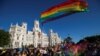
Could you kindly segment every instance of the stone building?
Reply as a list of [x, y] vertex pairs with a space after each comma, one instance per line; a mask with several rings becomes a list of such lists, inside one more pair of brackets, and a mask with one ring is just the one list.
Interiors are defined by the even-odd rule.
[[9, 30], [9, 32], [11, 35], [10, 39], [11, 37], [11, 42], [10, 47], [13, 48], [20, 48], [24, 46], [34, 45], [34, 47], [38, 47], [38, 45], [41, 45], [41, 47], [47, 47], [49, 44], [49, 42], [52, 46], [58, 43], [61, 43], [61, 39], [59, 37], [57, 33], [55, 33], [51, 30], [50, 34], [47, 34], [42, 31], [41, 30], [40, 26], [39, 25], [39, 21], [35, 20], [34, 22], [34, 26], [32, 30], [33, 31], [28, 31], [27, 28], [27, 23], [23, 22], [22, 25], [18, 25], [18, 22], [16, 25], [12, 25], [12, 23]]

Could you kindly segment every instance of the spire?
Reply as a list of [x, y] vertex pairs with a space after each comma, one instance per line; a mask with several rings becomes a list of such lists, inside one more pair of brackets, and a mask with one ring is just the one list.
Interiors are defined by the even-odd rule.
[[10, 26], [12, 27], [13, 26], [12, 22]]
[[50, 29], [50, 33], [54, 32], [52, 31], [54, 30]]
[[18, 26], [18, 22], [17, 21], [16, 26]]
[[34, 21], [34, 26], [35, 28], [39, 28], [39, 21], [37, 20]]

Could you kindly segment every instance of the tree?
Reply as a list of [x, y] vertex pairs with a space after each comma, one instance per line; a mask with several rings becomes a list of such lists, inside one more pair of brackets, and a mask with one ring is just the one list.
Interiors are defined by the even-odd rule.
[[89, 42], [90, 43], [100, 43], [100, 35], [96, 35], [92, 36], [88, 36], [78, 42], [78, 44], [84, 42], [85, 40]]
[[4, 47], [5, 45], [9, 45], [10, 43], [10, 36], [9, 32], [3, 31], [5, 30], [0, 30], [0, 47]]
[[72, 42], [72, 38], [70, 37], [68, 37], [64, 39], [64, 42], [68, 43]]

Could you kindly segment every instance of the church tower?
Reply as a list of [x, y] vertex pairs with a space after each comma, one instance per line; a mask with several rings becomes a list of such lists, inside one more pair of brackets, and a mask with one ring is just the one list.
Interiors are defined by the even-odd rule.
[[34, 23], [33, 33], [34, 37], [33, 44], [34, 42], [34, 47], [38, 47], [39, 43], [39, 39], [41, 36], [40, 37], [41, 31], [41, 30], [39, 26], [39, 21], [35, 20]]
[[34, 22], [34, 26], [33, 31], [36, 31], [41, 32], [41, 30], [39, 26], [39, 21], [35, 20]]
[[23, 22], [22, 25], [23, 30], [24, 28], [24, 31], [27, 31], [27, 23]]

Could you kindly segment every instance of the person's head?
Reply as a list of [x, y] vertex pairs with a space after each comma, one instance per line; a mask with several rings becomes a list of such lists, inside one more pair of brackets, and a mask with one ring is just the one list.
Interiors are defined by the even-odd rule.
[[21, 53], [20, 52], [16, 52], [14, 56], [21, 56]]
[[27, 52], [26, 51], [22, 51], [21, 54], [23, 56], [27, 56]]

